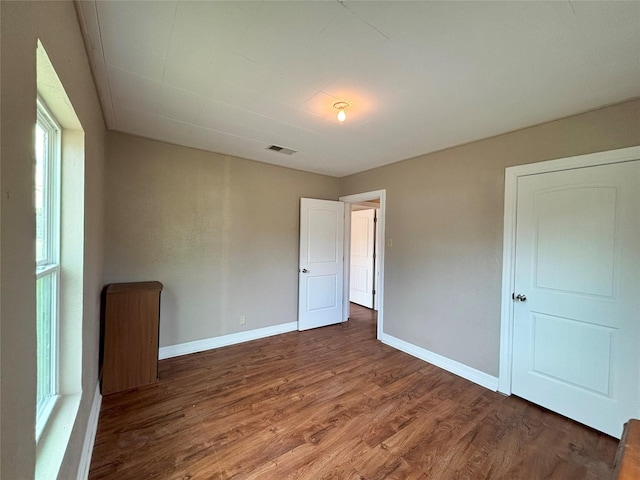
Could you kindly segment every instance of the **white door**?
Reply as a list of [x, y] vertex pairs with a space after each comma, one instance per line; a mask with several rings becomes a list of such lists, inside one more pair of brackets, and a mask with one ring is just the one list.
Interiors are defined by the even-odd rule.
[[375, 213], [374, 209], [353, 211], [351, 215], [351, 243], [350, 266], [350, 301], [369, 308], [373, 308], [374, 302], [374, 287], [375, 273], [374, 269]]
[[299, 279], [299, 304], [298, 327], [300, 331], [342, 322], [343, 284], [344, 271], [343, 273], [344, 213], [344, 202], [301, 198], [300, 232]]
[[513, 342], [512, 393], [618, 438], [626, 421], [640, 415], [640, 161], [635, 161], [526, 176], [518, 178]]

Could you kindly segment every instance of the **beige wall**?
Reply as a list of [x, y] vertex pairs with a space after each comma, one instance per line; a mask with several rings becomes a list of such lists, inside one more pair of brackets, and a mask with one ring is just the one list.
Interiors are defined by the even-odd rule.
[[[111, 131], [107, 138], [105, 283], [150, 280], [159, 280], [165, 285], [162, 294], [160, 345], [165, 346], [297, 321], [299, 197], [338, 199], [339, 179], [148, 140]], [[246, 325], [240, 326], [240, 315], [246, 316]]]
[[640, 99], [614, 106], [404, 161], [344, 178], [341, 182], [341, 196], [380, 189], [387, 189], [386, 238], [393, 240], [393, 247], [385, 250], [384, 332], [391, 335], [494, 376], [498, 375], [499, 355], [504, 183], [504, 167], [630, 146], [640, 144]]
[[0, 419], [1, 423], [1, 464], [0, 477], [8, 479], [33, 479], [35, 462], [34, 426], [36, 386], [35, 287], [34, 275], [35, 255], [33, 244], [35, 225], [33, 198], [33, 137], [36, 109], [36, 45], [39, 38], [47, 51], [85, 131], [85, 239], [83, 293], [82, 400], [67, 452], [62, 467], [60, 478], [75, 478], [94, 392], [96, 387], [99, 328], [99, 295], [102, 283], [103, 245], [103, 184], [104, 126], [73, 4], [69, 2], [4, 2], [0, 2], [2, 38], [1, 51], [1, 186], [0, 275], [3, 280], [0, 289], [1, 362], [2, 366]]

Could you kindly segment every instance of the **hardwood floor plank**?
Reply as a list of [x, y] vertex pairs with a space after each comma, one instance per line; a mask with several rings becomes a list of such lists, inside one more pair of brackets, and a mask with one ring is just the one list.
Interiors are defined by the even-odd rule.
[[156, 384], [104, 397], [90, 471], [90, 479], [338, 479], [342, 480], [407, 479], [601, 479], [610, 477], [617, 441], [515, 397], [504, 397], [376, 341], [375, 313], [354, 305], [350, 322], [309, 331], [290, 333], [159, 362], [160, 381]]

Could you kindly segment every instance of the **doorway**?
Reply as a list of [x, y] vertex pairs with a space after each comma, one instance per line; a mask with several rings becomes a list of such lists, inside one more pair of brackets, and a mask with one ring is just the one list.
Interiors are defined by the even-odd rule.
[[[345, 208], [344, 245], [351, 246], [352, 222], [352, 211], [364, 208], [377, 208], [376, 219], [377, 230], [376, 241], [374, 275], [376, 280], [375, 284], [374, 307], [377, 312], [377, 339], [381, 337], [383, 330], [384, 306], [384, 271], [386, 194], [386, 190], [379, 190], [341, 197], [340, 201], [345, 203]], [[345, 321], [350, 317], [350, 281], [352, 272], [351, 263], [351, 248], [344, 248], [344, 272], [343, 317]]]
[[350, 275], [349, 302], [377, 311], [377, 296], [376, 292], [378, 280], [378, 271], [377, 252], [379, 240], [377, 233], [377, 220], [379, 208], [379, 202], [352, 204], [351, 221], [351, 243], [345, 248], [350, 248]]

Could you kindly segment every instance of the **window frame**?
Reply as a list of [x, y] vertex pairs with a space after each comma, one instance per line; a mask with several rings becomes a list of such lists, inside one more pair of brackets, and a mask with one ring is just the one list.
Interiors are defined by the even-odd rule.
[[39, 96], [37, 102], [37, 122], [47, 134], [47, 149], [44, 153], [45, 157], [45, 186], [47, 190], [46, 199], [48, 204], [56, 207], [47, 211], [46, 228], [49, 235], [46, 247], [45, 257], [37, 262], [38, 269], [44, 268], [48, 265], [59, 263], [60, 253], [60, 196], [61, 128]]
[[[41, 259], [36, 259], [36, 293], [37, 291], [37, 282], [50, 275], [51, 279], [49, 297], [50, 301], [49, 362], [49, 392], [46, 397], [37, 399], [36, 410], [36, 442], [40, 439], [60, 395], [59, 380], [59, 349], [60, 273], [61, 165], [61, 139], [62, 129], [40, 97], [37, 97], [37, 113], [36, 124], [46, 132], [46, 146], [43, 152], [43, 190], [42, 204], [45, 211], [44, 234], [45, 248]], [[37, 161], [34, 150], [34, 168]], [[34, 197], [35, 195], [35, 174], [34, 170]], [[34, 149], [36, 144], [36, 139], [34, 133]], [[36, 317], [36, 331], [39, 322]], [[36, 303], [36, 311], [40, 310]], [[38, 294], [35, 301], [38, 302]], [[41, 379], [37, 379], [38, 385]]]

